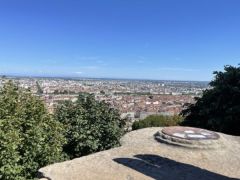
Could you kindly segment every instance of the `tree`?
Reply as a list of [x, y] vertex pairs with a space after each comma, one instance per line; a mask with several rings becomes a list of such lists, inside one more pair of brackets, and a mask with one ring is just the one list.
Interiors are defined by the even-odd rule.
[[105, 91], [101, 90], [100, 93], [100, 94], [105, 95], [106, 94]]
[[208, 129], [234, 135], [240, 135], [240, 67], [226, 66], [225, 65], [224, 72], [214, 72], [216, 78], [212, 81], [210, 83], [211, 88], [203, 92], [203, 96], [200, 98], [196, 98], [196, 103], [190, 105], [184, 110], [180, 113], [185, 116], [185, 119], [181, 125], [197, 127]]
[[55, 119], [65, 125], [65, 136], [67, 140], [67, 143], [64, 147], [64, 151], [68, 154], [71, 159], [92, 153], [112, 148], [119, 145], [119, 140], [123, 132], [123, 127], [121, 121], [120, 116], [118, 112], [103, 101], [96, 101], [94, 95], [85, 93], [79, 95], [77, 102], [66, 101], [59, 105], [56, 111], [55, 115]]
[[16, 86], [11, 82], [7, 82], [0, 91], [0, 179], [7, 180], [30, 179], [34, 178], [38, 169], [49, 164], [59, 161], [63, 159], [62, 150], [62, 146], [65, 141], [62, 133], [63, 129], [61, 124], [53, 119], [48, 113], [42, 101], [38, 97], [31, 95], [31, 93], [21, 89]]
[[39, 95], [43, 94], [43, 91], [38, 81], [36, 83], [37, 88], [37, 92]]
[[132, 126], [132, 130], [135, 130], [150, 127], [161, 127], [172, 126], [176, 126], [181, 122], [182, 118], [181, 116], [171, 116], [155, 115], [151, 115], [140, 121], [135, 121]]

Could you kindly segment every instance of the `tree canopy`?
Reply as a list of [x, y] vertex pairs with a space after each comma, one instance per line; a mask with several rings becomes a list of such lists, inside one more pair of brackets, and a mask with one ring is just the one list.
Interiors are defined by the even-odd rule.
[[150, 127], [160, 127], [173, 126], [177, 126], [182, 121], [182, 117], [180, 116], [171, 116], [155, 115], [151, 115], [140, 121], [135, 121], [132, 126], [132, 129], [135, 130]]
[[80, 94], [76, 102], [66, 101], [60, 104], [57, 109], [55, 113], [55, 119], [63, 124], [65, 128], [65, 136], [67, 140], [67, 143], [64, 147], [64, 151], [68, 154], [71, 159], [77, 157], [104, 150], [109, 149], [118, 145], [119, 145], [119, 140], [123, 132], [122, 123], [118, 111], [112, 108], [104, 102], [95, 100], [94, 94]]
[[115, 146], [119, 145], [119, 140], [123, 132], [123, 123], [118, 112], [103, 101], [96, 101], [94, 95], [86, 94], [80, 94], [76, 102], [68, 101], [62, 102], [57, 109], [54, 118], [50, 115], [45, 107], [44, 103], [38, 96], [32, 95], [29, 90], [22, 89], [15, 85], [11, 82], [7, 82], [0, 90], [0, 179], [9, 180], [18, 180], [33, 179], [36, 175], [38, 169], [47, 165], [67, 159], [78, 157], [103, 150], [109, 149]]
[[63, 134], [62, 136], [63, 129], [61, 124], [53, 119], [48, 113], [42, 101], [38, 97], [31, 95], [31, 93], [16, 86], [11, 82], [7, 82], [0, 90], [0, 179], [9, 180], [31, 179], [35, 177], [38, 169], [49, 164], [59, 161], [63, 159], [62, 147], [65, 141]]
[[181, 125], [197, 127], [208, 129], [234, 135], [240, 135], [240, 67], [225, 66], [224, 71], [214, 72], [216, 78], [210, 82], [211, 88], [204, 91], [202, 98], [196, 98], [196, 103], [190, 105], [184, 110], [180, 113], [185, 116], [185, 119]]

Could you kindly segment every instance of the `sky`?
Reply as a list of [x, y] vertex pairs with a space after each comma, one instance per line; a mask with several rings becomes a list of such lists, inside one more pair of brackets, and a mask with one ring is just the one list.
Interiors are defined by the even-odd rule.
[[240, 0], [234, 0], [108, 0], [0, 0], [0, 74], [9, 75], [46, 76], [85, 77], [108, 78], [154, 79], [165, 80], [193, 80], [208, 81], [213, 79], [212, 71], [221, 71], [225, 65], [237, 66], [240, 62]]

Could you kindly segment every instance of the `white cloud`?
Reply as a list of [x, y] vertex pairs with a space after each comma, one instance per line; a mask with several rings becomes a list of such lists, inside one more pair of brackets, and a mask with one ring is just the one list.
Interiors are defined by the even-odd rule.
[[138, 56], [138, 58], [144, 60], [146, 58], [143, 56]]
[[83, 74], [83, 72], [79, 71], [77, 72], [73, 72], [76, 74]]
[[200, 69], [196, 69], [186, 68], [176, 68], [172, 67], [174, 68], [170, 67], [161, 67], [163, 68], [158, 68], [158, 70], [171, 71], [184, 71], [189, 72], [196, 71], [200, 71]]
[[82, 60], [97, 60], [101, 57], [97, 56], [79, 56], [81, 57], [77, 57], [77, 59]]
[[99, 67], [97, 66], [83, 66], [82, 69], [93, 70], [99, 69]]
[[104, 63], [104, 61], [100, 60], [95, 61], [100, 64]]
[[139, 60], [138, 59], [137, 63], [141, 64], [145, 62], [143, 60]]

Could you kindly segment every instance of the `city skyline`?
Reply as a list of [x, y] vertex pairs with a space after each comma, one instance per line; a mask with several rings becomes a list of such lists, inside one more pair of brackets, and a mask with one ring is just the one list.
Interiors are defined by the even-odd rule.
[[22, 0], [1, 1], [0, 12], [0, 74], [5, 75], [32, 76], [109, 78], [140, 79], [167, 80], [185, 80], [210, 81], [213, 77], [212, 71], [221, 71], [225, 65], [237, 66], [240, 61], [240, 38], [239, 34], [240, 28], [239, 13], [240, 2], [236, 0], [218, 0], [193, 2], [189, 0], [177, 1], [150, 1], [145, 0], [139, 1], [112, 1], [104, 0], [100, 2], [96, 0], [88, 1], [36, 1]]

